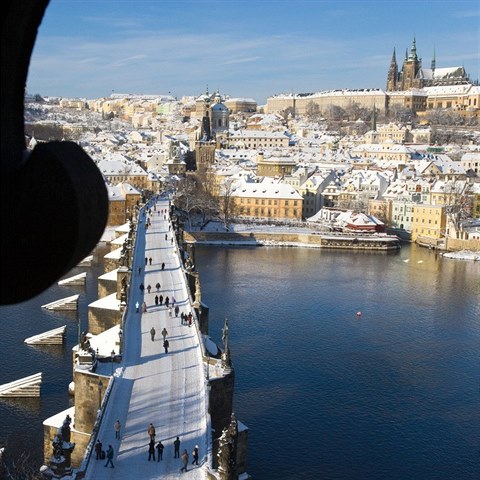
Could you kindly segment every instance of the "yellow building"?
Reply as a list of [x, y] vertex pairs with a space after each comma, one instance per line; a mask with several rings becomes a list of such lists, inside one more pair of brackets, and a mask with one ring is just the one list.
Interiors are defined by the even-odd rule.
[[240, 183], [232, 193], [232, 197], [238, 217], [250, 217], [270, 219], [294, 219], [301, 220], [302, 216], [303, 202], [303, 198], [294, 188], [287, 184], [269, 183]]
[[271, 157], [265, 158], [264, 153], [259, 153], [257, 157], [257, 176], [261, 177], [265, 176], [274, 177], [280, 177], [291, 174], [297, 163], [291, 158], [277, 155], [273, 154]]
[[423, 204], [413, 207], [412, 240], [415, 242], [435, 246], [445, 237], [446, 223], [446, 219], [445, 206], [441, 205], [426, 205]]

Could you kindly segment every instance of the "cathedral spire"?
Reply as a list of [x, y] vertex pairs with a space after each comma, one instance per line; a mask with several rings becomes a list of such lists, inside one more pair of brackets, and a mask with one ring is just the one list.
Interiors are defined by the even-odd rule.
[[414, 36], [410, 52], [410, 57], [408, 58], [416, 61], [418, 58], [417, 59], [416, 44], [416, 40]]

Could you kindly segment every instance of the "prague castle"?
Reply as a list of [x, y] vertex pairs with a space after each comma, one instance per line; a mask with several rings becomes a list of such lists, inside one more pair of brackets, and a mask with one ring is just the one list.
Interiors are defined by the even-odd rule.
[[435, 86], [441, 86], [462, 85], [470, 83], [468, 76], [462, 66], [436, 68], [436, 61], [434, 52], [430, 70], [422, 67], [422, 60], [417, 55], [415, 38], [414, 37], [410, 52], [406, 51], [401, 71], [399, 72], [396, 57], [396, 53], [394, 49], [388, 73], [386, 91], [405, 91], [414, 88], [421, 88]]
[[430, 68], [422, 68], [422, 59], [417, 56], [416, 42], [414, 38], [409, 54], [408, 49], [400, 71], [397, 63], [395, 49], [388, 69], [386, 89], [371, 88], [363, 89], [346, 89], [323, 91], [312, 93], [296, 93], [275, 95], [267, 99], [266, 112], [271, 113], [284, 112], [291, 108], [295, 114], [306, 114], [308, 104], [316, 104], [319, 108], [320, 113], [326, 112], [333, 105], [344, 109], [353, 104], [372, 110], [374, 108], [381, 113], [388, 113], [393, 107], [403, 107], [414, 112], [423, 112], [437, 108], [452, 109], [470, 116], [480, 116], [480, 85], [471, 82], [463, 66], [445, 67], [437, 67], [434, 53]]

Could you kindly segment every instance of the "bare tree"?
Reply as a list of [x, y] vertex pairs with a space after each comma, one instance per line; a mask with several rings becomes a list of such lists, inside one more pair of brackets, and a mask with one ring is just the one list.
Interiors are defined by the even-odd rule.
[[305, 114], [307, 118], [311, 121], [317, 121], [321, 118], [321, 114], [319, 105], [313, 101], [309, 101], [306, 106], [305, 109]]
[[468, 193], [470, 185], [463, 181], [453, 180], [455, 181], [446, 182], [444, 186], [443, 201], [445, 208], [447, 217], [457, 231], [459, 230], [463, 221], [470, 217], [472, 206], [472, 198]]
[[237, 213], [237, 209], [234, 200], [233, 195], [235, 188], [235, 180], [230, 178], [230, 179], [225, 180], [221, 186], [221, 189], [219, 197], [219, 207], [222, 220], [227, 231], [229, 230], [229, 226], [231, 222]]

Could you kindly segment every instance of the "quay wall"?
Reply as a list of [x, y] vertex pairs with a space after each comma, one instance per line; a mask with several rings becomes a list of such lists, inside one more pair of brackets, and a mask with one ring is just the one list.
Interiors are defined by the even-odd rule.
[[333, 248], [363, 250], [393, 250], [399, 247], [400, 240], [394, 241], [386, 239], [384, 241], [374, 240], [364, 235], [340, 235], [333, 239], [331, 234], [323, 236], [317, 233], [310, 234], [306, 233], [282, 233], [260, 232], [251, 233], [207, 232], [190, 232], [185, 234], [186, 241], [194, 241], [206, 243], [225, 243], [251, 245], [273, 242], [295, 245], [296, 244], [306, 244], [316, 248]]

